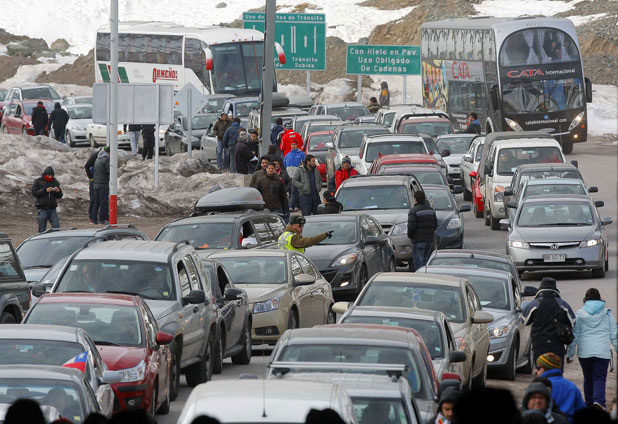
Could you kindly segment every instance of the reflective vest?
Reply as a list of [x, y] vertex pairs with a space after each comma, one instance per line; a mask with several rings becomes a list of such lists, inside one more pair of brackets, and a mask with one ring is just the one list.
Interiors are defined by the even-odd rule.
[[304, 253], [305, 249], [303, 248], [296, 248], [292, 246], [291, 241], [292, 237], [296, 235], [297, 234], [289, 231], [285, 231], [285, 232], [281, 234], [278, 240], [278, 248], [284, 250], [292, 250]]

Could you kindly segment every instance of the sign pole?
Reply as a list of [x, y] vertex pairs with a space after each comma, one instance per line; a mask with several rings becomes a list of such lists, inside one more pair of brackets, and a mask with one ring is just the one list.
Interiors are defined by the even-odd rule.
[[271, 126], [270, 125], [272, 113], [272, 91], [274, 76], [274, 55], [275, 33], [275, 22], [276, 0], [266, 0], [265, 9], [264, 55], [263, 58], [262, 83], [260, 119], [261, 132], [260, 151], [258, 155], [265, 154], [270, 143]]
[[187, 103], [187, 127], [188, 133], [187, 131], [188, 137], [188, 152], [189, 158], [192, 158], [192, 93], [190, 89], [187, 94], [188, 94]]
[[110, 190], [109, 201], [109, 221], [112, 225], [117, 224], [117, 205], [118, 183], [117, 179], [118, 155], [117, 133], [118, 123], [117, 110], [118, 112], [118, 13], [118, 0], [111, 0], [111, 10], [110, 14], [111, 34], [110, 42], [111, 58], [111, 72], [110, 117], [108, 126], [112, 126], [109, 130], [110, 138], [110, 182], [109, 186]]
[[[154, 189], [157, 190], [159, 185], [159, 119], [157, 119], [157, 123], [155, 129], [155, 162]], [[157, 86], [156, 98], [157, 112], [159, 115], [160, 103], [160, 91]]]
[[362, 75], [359, 74], [358, 76], [357, 83], [357, 102], [360, 103], [362, 102]]
[[407, 104], [407, 75], [403, 75], [403, 104]]
[[309, 69], [307, 72], [307, 76], [306, 80], [307, 84], [307, 92], [310, 97], [311, 91], [311, 75]]

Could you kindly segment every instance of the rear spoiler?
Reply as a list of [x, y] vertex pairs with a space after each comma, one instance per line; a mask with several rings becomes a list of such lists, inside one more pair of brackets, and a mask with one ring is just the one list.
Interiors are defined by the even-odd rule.
[[275, 361], [268, 365], [276, 376], [282, 376], [294, 370], [310, 371], [315, 372], [330, 372], [328, 371], [339, 372], [354, 371], [379, 372], [384, 373], [390, 377], [402, 377], [408, 370], [408, 366], [403, 364], [382, 364], [360, 363], [323, 362], [293, 362]]

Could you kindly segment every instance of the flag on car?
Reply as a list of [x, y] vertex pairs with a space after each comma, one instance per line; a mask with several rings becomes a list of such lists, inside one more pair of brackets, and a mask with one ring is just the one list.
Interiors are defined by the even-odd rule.
[[86, 364], [88, 353], [89, 352], [85, 351], [66, 362], [61, 366], [65, 367], [72, 368], [80, 370], [85, 373]]

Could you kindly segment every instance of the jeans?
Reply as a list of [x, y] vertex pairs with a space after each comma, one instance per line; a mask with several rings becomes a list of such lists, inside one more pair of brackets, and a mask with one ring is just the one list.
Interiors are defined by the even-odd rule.
[[144, 160], [147, 159], [152, 159], [154, 154], [154, 149], [155, 141], [154, 137], [148, 136], [144, 137], [143, 135], [143, 145], [142, 156]]
[[596, 357], [592, 357], [588, 358], [579, 358], [580, 365], [581, 365], [584, 377], [584, 394], [586, 406], [592, 406], [594, 402], [601, 404], [602, 406], [606, 406], [606, 383], [608, 367], [610, 360]]
[[38, 231], [40, 233], [46, 231], [47, 222], [48, 220], [53, 228], [60, 228], [59, 221], [56, 209], [47, 210], [39, 209], [37, 213]]
[[320, 203], [320, 200], [318, 196], [313, 196], [310, 194], [305, 195], [299, 195], [298, 199], [303, 216], [315, 215], [319, 214], [317, 210]]
[[235, 148], [235, 143], [228, 148], [229, 152], [230, 163], [229, 164], [229, 169], [231, 173], [236, 173], [236, 167]]
[[292, 184], [289, 202], [289, 208], [293, 210], [300, 205], [299, 204], [299, 195], [298, 188], [297, 188], [293, 185]]
[[65, 128], [58, 129], [54, 128], [55, 139], [59, 141], [60, 142], [65, 143]]
[[90, 179], [89, 184], [89, 197], [90, 199], [89, 204], [88, 215], [90, 220], [92, 220], [92, 212], [94, 207], [95, 199], [94, 181]]
[[409, 263], [409, 268], [410, 272], [414, 272], [418, 269], [426, 264], [433, 250], [433, 242], [414, 242], [412, 250], [412, 259]]
[[93, 223], [97, 224], [109, 221], [109, 185], [94, 185], [95, 197], [95, 201], [92, 212], [91, 217]]
[[223, 141], [218, 139], [217, 143], [216, 152], [217, 167], [221, 170], [229, 169], [229, 150], [224, 148]]
[[132, 154], [135, 155], [138, 153], [138, 142], [140, 134], [140, 131], [129, 131], [128, 133], [130, 141], [131, 151]]

